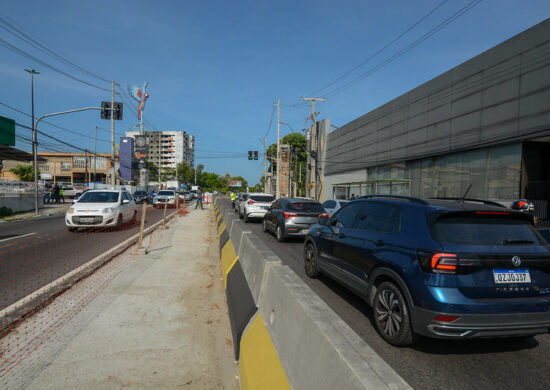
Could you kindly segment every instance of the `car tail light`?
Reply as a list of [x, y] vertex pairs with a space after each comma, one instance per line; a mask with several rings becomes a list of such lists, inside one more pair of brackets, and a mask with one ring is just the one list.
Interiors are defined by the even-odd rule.
[[321, 214], [317, 217], [322, 218], [327, 218], [329, 217], [328, 213], [324, 213], [322, 214]]
[[478, 211], [474, 213], [478, 214], [493, 215], [510, 215], [510, 213], [508, 212], [491, 212], [487, 211], [487, 212], [482, 211]]
[[299, 215], [296, 213], [284, 212], [282, 213], [285, 218], [297, 217]]
[[456, 321], [459, 317], [457, 316], [453, 316], [441, 315], [434, 318], [435, 321], [446, 322], [452, 322]]
[[257, 202], [253, 200], [249, 200], [247, 203], [250, 205], [254, 204], [255, 203]]
[[431, 268], [432, 272], [437, 273], [448, 273], [455, 274], [457, 266], [457, 261], [456, 254], [442, 253], [435, 253], [431, 258]]

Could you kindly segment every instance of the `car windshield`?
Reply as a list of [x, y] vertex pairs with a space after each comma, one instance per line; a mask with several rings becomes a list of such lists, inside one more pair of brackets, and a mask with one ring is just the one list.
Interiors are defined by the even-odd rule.
[[431, 234], [434, 239], [440, 243], [459, 244], [482, 245], [502, 245], [525, 244], [542, 244], [541, 239], [532, 226], [526, 221], [507, 218], [488, 218], [466, 217], [453, 217], [439, 219], [431, 228]]
[[118, 202], [119, 196], [119, 192], [113, 192], [103, 191], [101, 192], [86, 192], [79, 198], [78, 203], [113, 203]]
[[158, 195], [173, 196], [174, 196], [174, 191], [159, 191]]
[[312, 202], [294, 202], [288, 204], [288, 209], [292, 211], [314, 212], [324, 212], [324, 210], [321, 204]]
[[269, 195], [251, 195], [250, 198], [251, 199], [258, 202], [272, 202], [274, 199], [274, 197]]
[[144, 191], [137, 191], [133, 194], [136, 196], [145, 196], [148, 194]]

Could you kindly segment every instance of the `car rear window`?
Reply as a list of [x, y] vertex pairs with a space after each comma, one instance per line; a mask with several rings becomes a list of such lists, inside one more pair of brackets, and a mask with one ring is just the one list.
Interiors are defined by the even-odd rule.
[[78, 201], [78, 203], [113, 203], [118, 202], [119, 196], [119, 192], [87, 192], [82, 195]]
[[147, 193], [143, 191], [137, 191], [133, 194], [138, 196], [147, 195]]
[[292, 211], [314, 212], [324, 212], [324, 210], [321, 204], [320, 203], [308, 202], [294, 202], [288, 204], [288, 209]]
[[162, 195], [173, 196], [175, 195], [174, 191], [159, 191], [158, 195]]
[[274, 198], [273, 196], [265, 195], [251, 195], [250, 198], [251, 199], [257, 202], [271, 202], [275, 199]]
[[532, 226], [526, 221], [507, 218], [465, 217], [440, 218], [430, 229], [432, 238], [441, 243], [460, 244], [483, 245], [512, 245], [545, 244]]

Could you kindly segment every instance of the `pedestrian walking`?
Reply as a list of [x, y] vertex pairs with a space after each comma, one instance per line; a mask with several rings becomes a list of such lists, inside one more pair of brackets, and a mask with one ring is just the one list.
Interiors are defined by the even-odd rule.
[[56, 184], [53, 189], [54, 199], [55, 203], [59, 203], [59, 193], [60, 189], [58, 185]]
[[200, 202], [201, 210], [204, 210], [203, 206], [202, 197], [202, 192], [200, 187], [198, 187], [196, 191], [197, 199], [196, 205], [195, 209], [197, 209]]
[[63, 204], [64, 202], [64, 191], [62, 187], [60, 188], [59, 189], [59, 197]]

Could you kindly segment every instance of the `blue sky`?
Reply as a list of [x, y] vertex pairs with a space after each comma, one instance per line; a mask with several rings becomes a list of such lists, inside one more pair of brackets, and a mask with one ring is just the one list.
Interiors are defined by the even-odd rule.
[[[127, 83], [140, 86], [147, 80], [150, 96], [145, 111], [146, 124], [160, 130], [182, 129], [196, 136], [196, 163], [205, 165], [207, 171], [243, 176], [252, 184], [257, 183], [263, 172], [262, 162], [247, 161], [247, 150], [262, 150], [263, 146], [255, 137], [267, 136], [269, 144], [276, 142], [276, 115], [269, 131], [274, 101], [281, 99], [281, 119], [297, 131], [310, 125], [305, 119], [311, 113], [311, 106], [300, 104], [299, 96], [309, 96], [368, 58], [440, 4], [443, 0], [329, 1], [174, 1], [59, 1], [1, 1], [0, 16], [70, 61], [103, 78], [117, 81], [125, 91]], [[485, 0], [393, 62], [317, 106], [321, 118], [330, 118], [333, 124], [341, 126], [407, 91], [549, 17], [549, 0]], [[30, 76], [22, 70], [32, 68], [41, 72], [35, 79], [35, 115], [95, 105], [110, 98], [110, 93], [75, 81], [0, 46], [0, 102], [27, 113], [31, 113]], [[98, 112], [83, 112], [48, 120], [70, 132], [42, 123], [39, 129], [72, 145], [93, 150], [94, 127], [99, 125], [98, 152], [110, 152], [110, 121], [100, 120]], [[315, 95], [320, 97], [376, 66], [470, 3], [470, 0], [449, 0], [394, 44], [345, 78]], [[0, 38], [53, 66], [102, 88], [111, 89], [109, 83], [66, 66], [23, 42], [1, 28]], [[125, 105], [124, 120], [116, 122], [117, 138], [137, 123], [137, 118]], [[0, 114], [30, 127], [31, 119], [0, 104]], [[38, 135], [45, 149], [64, 151], [71, 149]], [[16, 147], [30, 151], [28, 142], [18, 138]], [[17, 128], [18, 137], [30, 138], [29, 130]], [[287, 126], [281, 125], [282, 136], [291, 131]]]

